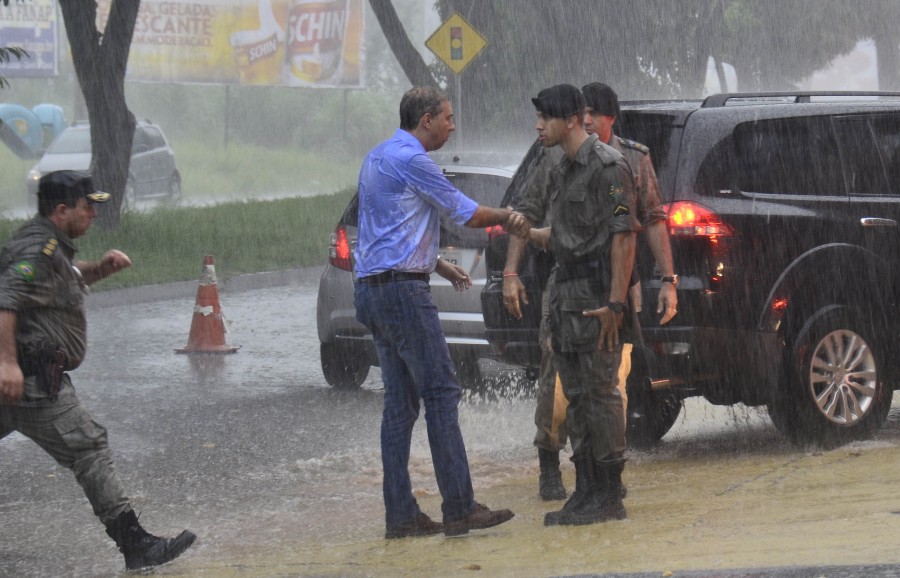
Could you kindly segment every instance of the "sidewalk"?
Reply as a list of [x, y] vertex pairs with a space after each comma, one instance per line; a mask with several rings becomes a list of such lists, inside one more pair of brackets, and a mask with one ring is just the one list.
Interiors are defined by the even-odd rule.
[[[438, 536], [390, 541], [382, 540], [383, 527], [367, 513], [342, 538], [292, 544], [286, 537], [274, 548], [261, 543], [240, 549], [190, 552], [163, 570], [167, 576], [242, 576], [441, 577], [474, 576], [515, 578], [584, 575], [707, 576], [900, 576], [900, 499], [896, 489], [900, 447], [900, 412], [894, 409], [880, 441], [863, 442], [828, 451], [801, 452], [788, 449], [757, 454], [716, 456], [713, 451], [694, 459], [631, 460], [626, 470], [628, 520], [588, 526], [544, 528], [542, 522], [544, 512], [560, 507], [562, 502], [544, 503], [536, 497], [536, 479], [514, 479], [476, 494], [488, 505], [511, 508], [517, 516], [506, 525], [456, 538]], [[419, 497], [422, 508], [434, 516], [440, 509], [438, 496]], [[574, 485], [571, 467], [563, 470], [568, 489]]]

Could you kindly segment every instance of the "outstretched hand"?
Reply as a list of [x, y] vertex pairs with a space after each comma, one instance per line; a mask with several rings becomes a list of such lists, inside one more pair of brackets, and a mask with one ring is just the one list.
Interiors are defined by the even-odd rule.
[[520, 213], [513, 211], [509, 216], [505, 225], [505, 229], [511, 234], [526, 240], [528, 239], [529, 230], [531, 229], [531, 224], [529, 220]]
[[100, 261], [101, 270], [110, 274], [121, 270], [130, 267], [132, 263], [129, 257], [124, 253], [116, 249], [111, 249], [104, 254]]

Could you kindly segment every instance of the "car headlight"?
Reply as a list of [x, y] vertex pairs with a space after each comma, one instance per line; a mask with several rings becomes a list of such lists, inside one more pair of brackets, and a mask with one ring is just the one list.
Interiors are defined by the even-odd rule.
[[42, 175], [40, 171], [36, 168], [33, 168], [28, 172], [27, 177], [28, 181], [32, 182], [36, 184], [40, 179]]

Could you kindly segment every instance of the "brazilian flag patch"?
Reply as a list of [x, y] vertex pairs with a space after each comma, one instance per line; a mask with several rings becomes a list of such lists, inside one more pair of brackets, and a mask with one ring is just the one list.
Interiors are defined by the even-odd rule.
[[22, 279], [27, 282], [32, 282], [35, 278], [34, 268], [32, 264], [25, 259], [14, 266], [14, 268]]
[[625, 205], [620, 204], [618, 205], [617, 205], [614, 211], [614, 215], [617, 216], [626, 215], [630, 213], [629, 208]]

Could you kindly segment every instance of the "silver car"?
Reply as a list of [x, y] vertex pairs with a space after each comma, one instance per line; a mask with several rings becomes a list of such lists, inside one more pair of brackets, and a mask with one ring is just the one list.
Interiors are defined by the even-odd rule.
[[[126, 207], [133, 207], [137, 200], [150, 198], [174, 201], [179, 199], [182, 194], [180, 173], [176, 166], [174, 153], [159, 126], [145, 120], [138, 120], [136, 124], [124, 201]], [[53, 141], [37, 164], [29, 171], [26, 181], [29, 207], [35, 208], [38, 182], [42, 175], [56, 170], [71, 170], [88, 171], [91, 165], [92, 155], [90, 125], [85, 122], [78, 122], [63, 130]]]
[[[358, 388], [367, 377], [370, 367], [378, 363], [371, 335], [365, 327], [356, 320], [353, 299], [353, 249], [357, 240], [357, 224], [358, 198], [355, 194], [337, 224], [329, 244], [329, 262], [321, 278], [318, 292], [317, 321], [322, 369], [327, 382], [335, 388]], [[483, 256], [492, 234], [500, 231], [496, 229], [473, 229], [441, 221], [440, 257], [468, 270], [474, 286], [463, 292], [456, 292], [448, 281], [437, 275], [431, 275], [431, 291], [460, 382], [465, 387], [475, 386], [480, 378], [477, 359], [490, 355], [491, 349], [486, 339], [481, 304], [481, 293], [486, 281], [487, 273]], [[521, 157], [472, 153], [436, 153], [432, 156], [455, 186], [480, 204], [494, 207], [498, 206]]]

